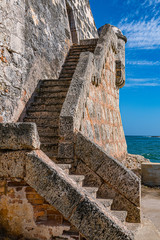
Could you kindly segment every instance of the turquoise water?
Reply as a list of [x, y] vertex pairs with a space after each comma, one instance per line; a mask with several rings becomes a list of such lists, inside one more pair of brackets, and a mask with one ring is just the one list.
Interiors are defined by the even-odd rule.
[[144, 157], [148, 159], [152, 162], [160, 162], [160, 137], [142, 136], [126, 136], [127, 145], [128, 149], [128, 153], [135, 154], [143, 155]]

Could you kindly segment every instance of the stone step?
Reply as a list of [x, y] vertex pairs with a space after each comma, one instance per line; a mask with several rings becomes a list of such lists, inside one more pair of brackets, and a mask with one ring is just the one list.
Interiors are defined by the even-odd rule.
[[60, 97], [58, 98], [65, 97], [67, 93], [68, 88], [66, 91], [57, 91], [43, 92], [39, 91], [37, 94], [37, 96], [44, 97], [58, 97], [56, 98]]
[[46, 153], [51, 153], [49, 154], [53, 153], [51, 154], [56, 155], [58, 152], [58, 143], [54, 144], [50, 143], [45, 142], [47, 143], [41, 143], [41, 147], [40, 145], [41, 150], [45, 152]]
[[77, 185], [82, 187], [83, 186], [83, 182], [85, 178], [85, 176], [83, 175], [69, 175], [70, 178], [75, 181]]
[[51, 111], [52, 112], [46, 111], [38, 111], [34, 112], [36, 111], [31, 111], [29, 108], [27, 111], [27, 115], [25, 116], [29, 117], [38, 118], [36, 119], [45, 118], [53, 118], [51, 117], [56, 118], [58, 118], [60, 114], [60, 110], [59, 112], [55, 112]]
[[48, 157], [49, 158], [56, 163], [56, 161], [55, 161], [57, 157], [58, 153], [58, 148], [56, 152], [45, 152], [45, 153]]
[[48, 86], [41, 85], [41, 86], [38, 92], [64, 92], [68, 90], [69, 84], [67, 85], [62, 85]]
[[67, 174], [69, 174], [69, 171], [71, 167], [71, 164], [56, 164]]
[[63, 66], [64, 67], [72, 67], [76, 68], [77, 64], [77, 61], [76, 63], [74, 62], [65, 62]]
[[112, 202], [113, 204], [113, 199], [99, 199], [97, 198], [98, 201], [106, 208], [111, 208]]
[[111, 210], [111, 213], [116, 217], [122, 222], [125, 222], [126, 221], [127, 213], [126, 211], [119, 211]]
[[53, 86], [58, 86], [56, 85], [60, 86], [69, 85], [70, 83], [70, 79], [65, 79], [65, 82], [63, 79], [60, 79], [56, 80], [49, 80], [49, 81], [47, 80], [43, 80], [43, 81], [40, 87], [46, 86], [50, 86], [48, 87]]
[[36, 111], [40, 111], [38, 112], [43, 111], [52, 112], [52, 111], [56, 112], [60, 112], [62, 108], [62, 103], [61, 105], [55, 104], [49, 105], [49, 104], [47, 105], [37, 104], [35, 105], [31, 105], [29, 109], [30, 112]]
[[[55, 135], [50, 136], [46, 135], [41, 135], [40, 138], [40, 142], [43, 143], [50, 142], [52, 144], [58, 144], [59, 142], [59, 136], [53, 136]], [[53, 153], [49, 151], [49, 155], [51, 153]]]
[[70, 64], [68, 63], [75, 64], [77, 65], [79, 60], [79, 58], [69, 57], [68, 57], [65, 62], [65, 64]]
[[91, 49], [95, 49], [96, 45], [80, 45], [78, 46], [72, 46], [70, 49], [70, 51], [75, 50], [82, 50]]
[[92, 195], [92, 197], [96, 198], [97, 193], [98, 189], [99, 188], [93, 187], [83, 187], [88, 193]]
[[68, 78], [72, 78], [74, 73], [75, 72], [71, 73], [62, 73], [60, 74], [60, 78], [66, 78], [64, 77]]
[[90, 49], [95, 49], [96, 45], [79, 45], [75, 46], [72, 46], [70, 50], [70, 51], [72, 50], [79, 49], [77, 50], [82, 50], [92, 48]]
[[75, 68], [70, 70], [65, 68], [63, 68], [61, 74], [73, 74], [75, 72]]
[[45, 126], [41, 125], [43, 126], [37, 126], [38, 131], [39, 135], [47, 134], [48, 135], [52, 135], [50, 134], [54, 135], [52, 134], [56, 135], [59, 135], [59, 126], [54, 127], [56, 126]]
[[73, 56], [74, 55], [68, 55], [66, 59], [66, 63], [67, 62], [71, 60], [75, 62], [78, 62], [79, 58], [79, 54], [77, 57], [77, 55]]
[[73, 51], [71, 52], [69, 52], [68, 57], [73, 56], [73, 57], [77, 56], [81, 56], [80, 55], [82, 51], [74, 51], [76, 52]]
[[73, 238], [75, 240], [80, 240], [80, 237], [79, 232], [75, 231], [71, 232], [73, 231], [64, 231], [63, 233], [63, 237], [64, 236], [68, 237], [66, 236]]
[[[61, 101], [44, 102], [44, 101], [42, 98], [43, 101], [38, 100], [40, 101], [35, 101], [29, 105], [31, 106], [29, 107], [41, 107], [39, 106], [43, 107], [41, 106], [48, 107], [49, 106], [54, 107], [60, 109], [62, 108], [63, 103], [62, 99]], [[48, 98], [47, 99], [48, 101]]]
[[71, 63], [66, 63], [68, 64], [63, 65], [63, 69], [70, 70], [74, 70], [75, 71], [77, 64], [73, 63], [75, 64]]
[[92, 52], [94, 52], [95, 49], [93, 48], [88, 48], [84, 49], [74, 49], [70, 50], [70, 51], [69, 55], [73, 55], [80, 54], [83, 52], [89, 52], [87, 51]]
[[71, 83], [72, 78], [67, 78], [63, 77], [65, 78], [62, 77], [58, 78], [62, 81], [70, 81]]
[[48, 125], [57, 126], [59, 123], [59, 117], [53, 117], [55, 118], [51, 117], [51, 118], [46, 117], [42, 117], [42, 116], [39, 118], [30, 116], [28, 117], [26, 116], [23, 121], [26, 122], [32, 122], [37, 124], [37, 126], [43, 126], [41, 125], [48, 126]]
[[54, 105], [59, 104], [63, 104], [63, 103], [65, 99], [65, 98], [64, 96], [60, 98], [58, 97], [49, 97], [35, 96], [34, 101], [31, 105], [42, 104], [46, 103], [45, 104], [45, 105], [56, 104]]

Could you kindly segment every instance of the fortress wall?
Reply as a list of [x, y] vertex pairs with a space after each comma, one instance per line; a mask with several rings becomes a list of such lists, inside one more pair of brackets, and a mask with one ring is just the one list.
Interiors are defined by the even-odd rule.
[[69, 226], [64, 227], [63, 225], [64, 219], [62, 215], [52, 206], [47, 203], [44, 198], [43, 198], [32, 188], [24, 181], [20, 179], [6, 179], [4, 180], [0, 179], [0, 223], [1, 231], [4, 231], [1, 229], [5, 229], [5, 235], [11, 235], [14, 239], [21, 238], [23, 233], [23, 237], [29, 239], [41, 239], [50, 240], [54, 236], [59, 236], [63, 234], [63, 230], [69, 230]]
[[[37, 84], [40, 79], [54, 78], [58, 78], [61, 68], [72, 42], [65, 0], [41, 0], [37, 1], [21, 0], [14, 0], [10, 1], [2, 0], [0, 3], [0, 122], [17, 121], [27, 102], [34, 91]], [[72, 26], [74, 18], [74, 26], [78, 39], [93, 38], [97, 37], [97, 32], [89, 5], [88, 0], [68, 0], [67, 4], [72, 12]]]
[[101, 83], [97, 87], [90, 82], [90, 90], [87, 99], [84, 113], [84, 117], [81, 123], [81, 130], [84, 135], [89, 138], [96, 143], [106, 151], [111, 156], [121, 160], [124, 159], [127, 151], [127, 147], [123, 129], [119, 107], [119, 89], [116, 85], [116, 65], [115, 61], [117, 60], [117, 55], [111, 46], [106, 57], [106, 62], [104, 66], [103, 71], [101, 78]]

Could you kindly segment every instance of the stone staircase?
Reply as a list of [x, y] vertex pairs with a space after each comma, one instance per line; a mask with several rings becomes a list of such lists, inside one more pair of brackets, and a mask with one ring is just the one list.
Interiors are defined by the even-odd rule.
[[[57, 164], [68, 176], [71, 179], [75, 182], [76, 182], [77, 186], [83, 187], [88, 193], [107, 209], [107, 211], [111, 212], [114, 216], [118, 218], [122, 223], [126, 223], [125, 222], [127, 216], [127, 212], [125, 211], [115, 211], [111, 210], [111, 206], [113, 202], [113, 200], [111, 199], [103, 199], [97, 198], [97, 194], [98, 188], [94, 187], [87, 187], [83, 185], [83, 182], [85, 177], [82, 175], [71, 175], [69, 174], [69, 170], [71, 167], [71, 165], [69, 164]], [[62, 238], [64, 235], [66, 238], [71, 240], [72, 238], [77, 240], [81, 240], [78, 230], [73, 226], [70, 227], [72, 228], [68, 231], [64, 230]], [[68, 236], [69, 238], [66, 237]]]
[[40, 82], [40, 86], [35, 95], [33, 103], [32, 102], [27, 110], [26, 115], [23, 121], [26, 122], [35, 122], [37, 125], [38, 131], [40, 138], [41, 144], [41, 148], [46, 154], [50, 158], [55, 160], [55, 157], [57, 157], [58, 150], [59, 134], [59, 117], [61, 109], [67, 93], [69, 87], [81, 53], [87, 51], [94, 52], [96, 45], [76, 45], [72, 46], [67, 57], [60, 74], [59, 79], [54, 80], [44, 80]]
[[[59, 79], [54, 80], [42, 80], [38, 89], [35, 95], [34, 100], [30, 105], [26, 111], [26, 115], [23, 121], [26, 122], [36, 122], [38, 131], [40, 137], [41, 145], [41, 150], [45, 152], [48, 157], [55, 162], [58, 163], [57, 154], [58, 154], [59, 132], [59, 118], [62, 106], [66, 96], [71, 81], [79, 59], [80, 54], [87, 51], [94, 52], [95, 45], [76, 45], [72, 46], [67, 57], [60, 74]], [[72, 181], [76, 182], [77, 186], [82, 187], [93, 197], [91, 198], [96, 198], [97, 194], [98, 188], [94, 187], [84, 187], [83, 182], [85, 177], [82, 175], [69, 175], [70, 164], [57, 164], [68, 176]], [[97, 199], [100, 205], [102, 204], [103, 206], [122, 222], [124, 223], [128, 212], [122, 211], [111, 211], [112, 199]], [[79, 235], [78, 230], [74, 226], [70, 226], [70, 230], [68, 231], [64, 230], [62, 236], [56, 237], [52, 239], [59, 240], [67, 240], [65, 239], [74, 240], [81, 240], [86, 239]], [[66, 225], [70, 223], [66, 221]]]

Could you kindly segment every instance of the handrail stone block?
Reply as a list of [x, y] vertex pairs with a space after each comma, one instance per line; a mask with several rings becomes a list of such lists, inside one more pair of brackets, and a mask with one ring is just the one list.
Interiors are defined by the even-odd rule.
[[0, 149], [11, 150], [24, 150], [28, 149], [30, 150], [39, 149], [40, 147], [39, 134], [38, 136], [37, 128], [35, 123], [0, 123]]
[[53, 162], [40, 150], [29, 152], [28, 156], [28, 160], [26, 162], [26, 174], [25, 181], [32, 187], [43, 197], [60, 212], [67, 219], [78, 229], [85, 238], [89, 240], [96, 239], [103, 240], [105, 239], [110, 240], [114, 239], [115, 240], [133, 240], [133, 234], [115, 217], [100, 204], [99, 204], [82, 188], [77, 186], [77, 184], [71, 179]]
[[137, 206], [140, 206], [140, 179], [132, 172], [123, 166], [120, 162], [113, 158], [107, 155], [107, 153], [102, 150], [98, 145], [94, 143], [90, 140], [85, 137], [79, 132], [76, 137], [76, 143], [75, 152], [76, 156], [85, 162], [88, 167], [99, 175], [102, 179], [108, 183], [121, 194]]

